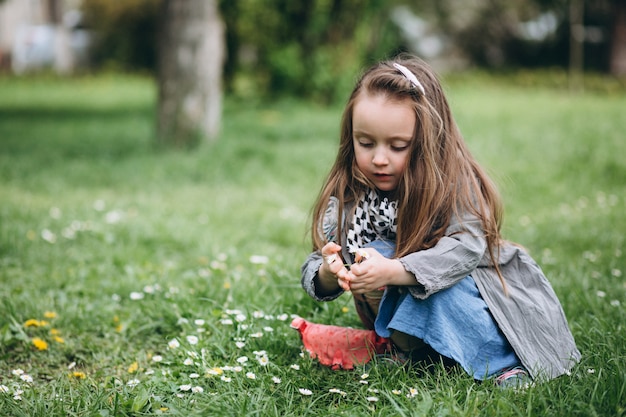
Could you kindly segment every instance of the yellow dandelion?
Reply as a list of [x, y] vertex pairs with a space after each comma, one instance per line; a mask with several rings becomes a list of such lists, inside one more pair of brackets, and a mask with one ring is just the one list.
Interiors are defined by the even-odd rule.
[[138, 364], [135, 360], [128, 368], [128, 373], [133, 373], [137, 371], [139, 366], [138, 365]]
[[48, 348], [48, 343], [40, 338], [33, 338], [32, 340], [32, 344], [39, 350], [41, 351], [49, 349]]
[[113, 322], [117, 324], [120, 321], [118, 316], [116, 314], [113, 318]]
[[39, 322], [40, 326], [44, 327], [49, 325], [49, 322], [48, 322], [44, 320], [40, 320]]
[[59, 336], [53, 336], [53, 338], [56, 342], [60, 344], [64, 344], [64, 342], [65, 342], [63, 338]]
[[231, 288], [231, 284], [228, 282], [224, 282], [223, 287], [225, 289], [229, 289]]
[[115, 331], [119, 333], [121, 333], [123, 329], [123, 325], [122, 324], [118, 324], [115, 328]]
[[48, 311], [44, 312], [44, 317], [48, 319], [53, 319], [57, 317], [57, 313], [51, 311]]
[[24, 327], [38, 327], [42, 326], [42, 322], [36, 319], [29, 319], [24, 323]]
[[343, 306], [341, 310], [344, 314], [345, 313], [349, 312], [349, 308], [345, 306], [344, 307]]
[[84, 379], [86, 378], [86, 374], [83, 372], [77, 371], [75, 371], [71, 373], [71, 376], [77, 379]]
[[49, 332], [50, 334], [54, 336], [58, 336], [60, 335], [60, 331], [59, 330], [55, 328], [51, 328]]

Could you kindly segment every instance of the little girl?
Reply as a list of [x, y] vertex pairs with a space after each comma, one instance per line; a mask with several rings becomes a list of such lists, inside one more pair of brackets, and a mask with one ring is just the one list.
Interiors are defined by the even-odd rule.
[[498, 384], [553, 378], [568, 372], [580, 357], [559, 301], [540, 268], [522, 248], [501, 239], [500, 230], [502, 212], [500, 198], [492, 182], [470, 153], [454, 120], [440, 83], [430, 68], [418, 58], [404, 55], [392, 61], [379, 63], [365, 72], [355, 86], [343, 114], [338, 155], [315, 204], [312, 225], [313, 251], [302, 266], [302, 285], [309, 295], [319, 301], [333, 300], [346, 291], [352, 292], [358, 314], [365, 327], [391, 340], [398, 355], [414, 360], [436, 359], [459, 365], [478, 381], [493, 377]]

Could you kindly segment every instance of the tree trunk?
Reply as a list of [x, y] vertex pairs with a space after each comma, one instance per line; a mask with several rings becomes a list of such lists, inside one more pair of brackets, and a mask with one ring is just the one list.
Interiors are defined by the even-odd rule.
[[188, 147], [195, 145], [201, 139], [214, 139], [219, 132], [221, 119], [222, 97], [222, 68], [225, 47], [224, 34], [224, 26], [219, 13], [218, 0], [162, 0], [160, 39], [158, 41], [158, 87], [157, 140], [161, 146]]
[[617, 76], [626, 76], [626, 1], [620, 0], [615, 0], [612, 2], [613, 10], [613, 26], [611, 40], [610, 65], [609, 65], [611, 74]]
[[570, 45], [569, 68], [569, 86], [571, 91], [579, 91], [583, 89], [584, 54], [584, 42], [585, 38], [584, 17], [584, 0], [570, 0], [569, 10], [570, 26]]

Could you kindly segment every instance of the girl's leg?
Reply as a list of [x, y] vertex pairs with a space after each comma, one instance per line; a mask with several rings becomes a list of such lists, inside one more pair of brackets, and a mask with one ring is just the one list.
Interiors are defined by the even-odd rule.
[[374, 324], [382, 297], [384, 291], [374, 291], [364, 294], [354, 294], [353, 296], [356, 310], [365, 328], [369, 330], [374, 330]]

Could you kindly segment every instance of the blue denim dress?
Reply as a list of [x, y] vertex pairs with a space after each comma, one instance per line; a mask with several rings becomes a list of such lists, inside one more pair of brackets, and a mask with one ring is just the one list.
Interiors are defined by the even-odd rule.
[[[389, 287], [385, 290], [374, 325], [377, 335], [389, 338], [397, 330], [422, 340], [440, 354], [456, 361], [470, 375], [479, 380], [489, 378], [503, 369], [521, 365], [520, 361], [509, 343], [495, 322], [472, 277], [468, 276], [451, 287], [438, 292], [423, 300], [412, 297], [407, 290], [401, 287]], [[389, 258], [395, 255], [395, 243], [387, 240], [376, 240], [367, 245]]]

